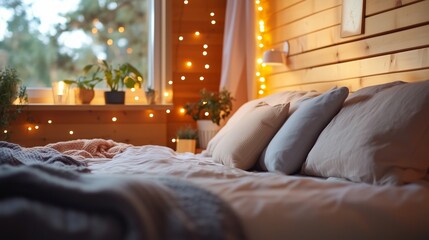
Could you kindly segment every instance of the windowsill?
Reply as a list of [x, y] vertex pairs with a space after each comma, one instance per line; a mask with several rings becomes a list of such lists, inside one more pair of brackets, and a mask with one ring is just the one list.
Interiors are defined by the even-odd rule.
[[23, 105], [23, 110], [38, 111], [53, 111], [57, 110], [64, 111], [88, 111], [86, 110], [93, 111], [119, 111], [117, 110], [126, 111], [134, 111], [149, 110], [147, 109], [154, 110], [164, 110], [171, 109], [174, 105], [164, 104], [154, 104], [150, 105], [146, 104], [104, 104], [72, 105], [74, 104], [68, 105], [46, 104], [39, 104], [32, 103]]

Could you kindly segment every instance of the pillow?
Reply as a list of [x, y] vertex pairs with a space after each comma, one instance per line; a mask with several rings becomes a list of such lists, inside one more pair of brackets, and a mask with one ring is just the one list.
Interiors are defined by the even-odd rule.
[[429, 81], [415, 83], [405, 83], [397, 82], [361, 89], [346, 100], [343, 107], [322, 132], [303, 165], [302, 171], [304, 174], [325, 177], [339, 177], [348, 179], [355, 182], [396, 185], [417, 181], [425, 176], [429, 168]]
[[259, 156], [271, 139], [288, 116], [289, 104], [280, 104], [273, 106], [269, 105], [266, 103], [261, 103], [254, 107], [251, 112], [250, 112], [243, 117], [239, 124], [229, 130], [223, 137], [216, 146], [213, 152], [213, 158], [215, 162], [218, 162], [231, 167], [235, 167], [246, 170], [251, 168], [256, 162]]
[[265, 102], [268, 104], [273, 106], [279, 104], [291, 103], [290, 107], [289, 114], [295, 110], [299, 105], [301, 100], [310, 98], [321, 94], [316, 92], [296, 91], [285, 91], [278, 93], [274, 94], [258, 99], [252, 100], [242, 105], [230, 118], [224, 127], [220, 129], [216, 135], [212, 138], [208, 144], [207, 149], [202, 153], [206, 156], [212, 156], [215, 147], [222, 139], [227, 132], [231, 129], [235, 128], [250, 111], [261, 102]]
[[287, 120], [273, 138], [266, 149], [261, 156], [259, 160], [262, 169], [270, 171], [278, 171], [287, 174], [292, 174], [299, 171], [307, 156], [321, 132], [340, 109], [349, 92], [347, 87], [342, 87], [337, 89], [333, 89], [317, 97], [304, 101], [301, 105]]

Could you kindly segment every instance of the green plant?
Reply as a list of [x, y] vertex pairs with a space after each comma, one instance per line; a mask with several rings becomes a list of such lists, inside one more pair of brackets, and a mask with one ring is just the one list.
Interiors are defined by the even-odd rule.
[[133, 88], [137, 84], [140, 88], [144, 80], [144, 79], [141, 73], [134, 66], [129, 63], [125, 63], [120, 65], [116, 68], [115, 68], [106, 61], [102, 59], [99, 63], [99, 65], [104, 74], [104, 79], [107, 85], [111, 91], [118, 91], [124, 86], [128, 88]]
[[191, 126], [186, 126], [188, 127], [180, 128], [177, 132], [177, 138], [180, 139], [197, 139], [198, 137], [198, 132], [197, 130], [192, 128]]
[[[15, 119], [20, 112], [21, 114], [22, 103], [26, 103], [28, 101], [27, 94], [25, 86], [20, 85], [21, 81], [18, 76], [16, 69], [12, 67], [6, 67], [1, 69], [0, 70], [0, 128], [5, 128], [9, 125], [10, 121]], [[13, 105], [14, 102], [18, 97], [20, 105], [14, 106]], [[6, 139], [8, 136], [6, 133], [2, 138]]]
[[220, 121], [223, 120], [230, 115], [232, 108], [232, 102], [234, 99], [228, 90], [224, 89], [218, 93], [209, 91], [203, 88], [200, 92], [201, 97], [199, 101], [192, 103], [187, 103], [184, 107], [186, 111], [186, 114], [191, 116], [194, 120], [207, 119], [211, 119], [214, 124], [220, 125]]
[[68, 80], [70, 79], [62, 80], [67, 84], [74, 84], [80, 89], [94, 90], [95, 85], [104, 80], [98, 75], [101, 73], [101, 69], [99, 65], [89, 64], [91, 65], [86, 65], [83, 69], [83, 75], [76, 78], [76, 80]]

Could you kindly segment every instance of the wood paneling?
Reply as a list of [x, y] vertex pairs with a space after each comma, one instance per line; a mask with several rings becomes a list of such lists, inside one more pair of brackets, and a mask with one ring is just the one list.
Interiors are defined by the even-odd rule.
[[323, 1], [312, 0], [302, 1], [284, 1], [284, 7], [273, 8], [278, 5], [278, 1], [267, 0], [262, 3], [270, 6], [266, 15], [270, 16], [265, 37], [272, 43], [265, 48], [282, 48], [283, 42], [288, 41], [290, 45], [290, 50], [286, 66], [272, 67], [266, 77], [269, 89], [273, 92], [288, 90], [318, 90], [323, 91], [335, 86], [348, 86], [352, 92], [366, 86], [398, 80], [409, 81], [420, 81], [429, 79], [429, 15], [429, 1], [407, 0], [402, 1], [392, 0], [381, 1], [377, 0], [367, 0], [365, 14], [365, 34], [344, 38], [340, 38], [341, 10], [342, 1]]

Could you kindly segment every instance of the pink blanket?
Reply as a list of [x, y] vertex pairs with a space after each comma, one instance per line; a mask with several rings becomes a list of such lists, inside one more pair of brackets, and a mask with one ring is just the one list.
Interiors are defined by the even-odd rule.
[[78, 159], [93, 158], [111, 158], [117, 154], [122, 152], [126, 149], [133, 145], [122, 143], [118, 143], [112, 140], [98, 139], [77, 139], [79, 140], [74, 140], [54, 143], [46, 145], [46, 146], [54, 149], [60, 152], [74, 157]]

